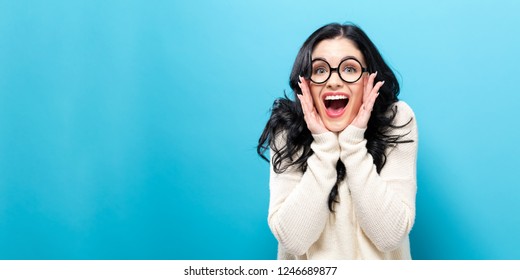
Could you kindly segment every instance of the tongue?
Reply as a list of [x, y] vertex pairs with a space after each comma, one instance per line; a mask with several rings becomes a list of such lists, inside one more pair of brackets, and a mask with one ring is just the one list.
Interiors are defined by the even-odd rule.
[[327, 105], [327, 110], [329, 110], [333, 112], [338, 112], [340, 111], [347, 105], [348, 101], [347, 99], [342, 99], [338, 100], [331, 100], [326, 103], [329, 103], [325, 105]]

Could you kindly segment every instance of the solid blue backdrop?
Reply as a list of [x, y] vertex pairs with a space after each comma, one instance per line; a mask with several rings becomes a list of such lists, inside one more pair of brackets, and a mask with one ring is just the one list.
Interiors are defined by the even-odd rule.
[[520, 42], [518, 31], [520, 3], [513, 1], [433, 1], [427, 4], [416, 1], [216, 1], [64, 1], [0, 1], [0, 259], [275, 259], [277, 245], [267, 226], [269, 165], [256, 155], [255, 147], [274, 99], [290, 91], [287, 78], [297, 51], [310, 32], [327, 23], [352, 21], [366, 31], [398, 75], [402, 88], [400, 97], [414, 108], [419, 126], [417, 221], [411, 235], [413, 257], [417, 259], [520, 259], [520, 192], [517, 173], [520, 159], [518, 121], [520, 117], [517, 83]]

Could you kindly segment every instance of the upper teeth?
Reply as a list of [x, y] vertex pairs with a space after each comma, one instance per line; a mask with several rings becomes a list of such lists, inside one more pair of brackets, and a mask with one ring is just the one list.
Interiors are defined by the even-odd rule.
[[344, 99], [348, 99], [348, 97], [344, 95], [329, 95], [331, 96], [327, 96], [326, 95], [325, 100], [335, 100]]

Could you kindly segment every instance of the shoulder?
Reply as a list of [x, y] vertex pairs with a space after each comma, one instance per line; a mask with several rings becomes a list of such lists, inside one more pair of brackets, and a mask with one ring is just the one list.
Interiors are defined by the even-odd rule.
[[278, 98], [274, 101], [271, 110], [271, 117], [290, 119], [297, 117], [298, 115], [297, 107], [295, 102], [291, 100], [286, 96], [280, 98]]
[[284, 147], [286, 144], [288, 140], [288, 133], [289, 133], [287, 129], [280, 129], [275, 131], [273, 136], [273, 140], [271, 144], [278, 148]]
[[412, 109], [406, 102], [402, 101], [398, 101], [393, 104], [392, 107], [393, 110], [396, 110], [396, 117], [408, 119], [412, 118], [415, 119], [415, 115], [413, 110]]
[[395, 114], [394, 120], [392, 122], [393, 125], [401, 125], [410, 124], [414, 126], [416, 126], [416, 119], [415, 114], [413, 110], [406, 102], [402, 101], [398, 101], [391, 105], [390, 110], [394, 114]]
[[403, 135], [405, 140], [411, 140], [416, 142], [418, 139], [418, 133], [417, 122], [415, 114], [411, 107], [407, 103], [403, 101], [398, 101], [391, 106], [391, 110], [395, 115], [392, 121], [392, 126], [391, 130], [397, 135]]

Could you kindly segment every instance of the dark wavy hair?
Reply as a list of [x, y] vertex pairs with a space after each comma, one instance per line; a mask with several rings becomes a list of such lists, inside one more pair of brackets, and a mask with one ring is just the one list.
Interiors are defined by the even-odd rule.
[[[393, 72], [385, 62], [377, 48], [364, 32], [357, 26], [353, 24], [344, 24], [332, 23], [318, 29], [304, 42], [297, 55], [290, 76], [289, 84], [294, 94], [302, 94], [298, 84], [298, 75], [309, 78], [311, 73], [311, 54], [317, 44], [324, 40], [342, 37], [349, 39], [354, 43], [364, 56], [369, 73], [378, 72], [374, 83], [384, 80], [384, 84], [379, 91], [379, 96], [376, 100], [364, 136], [367, 141], [366, 148], [372, 156], [378, 174], [385, 164], [386, 160], [385, 150], [389, 147], [397, 144], [411, 141], [399, 140], [403, 135], [388, 135], [389, 129], [407, 126], [409, 122], [400, 126], [391, 125], [397, 113], [397, 107], [391, 105], [397, 102], [400, 88], [397, 80]], [[265, 155], [266, 151], [270, 148], [274, 154], [272, 160], [273, 170], [278, 173], [282, 173], [290, 166], [296, 166], [304, 173], [307, 167], [307, 159], [314, 153], [310, 147], [313, 138], [305, 122], [300, 102], [296, 97], [294, 102], [285, 95], [275, 100], [271, 110], [271, 115], [258, 141], [257, 152], [263, 159], [270, 161]], [[328, 206], [331, 212], [338, 193], [338, 186], [345, 177], [346, 173], [345, 165], [339, 160], [336, 165], [337, 173], [337, 179], [329, 195]], [[286, 141], [282, 147], [277, 146], [274, 140], [276, 135], [282, 131], [286, 132]], [[298, 153], [302, 154], [295, 158]]]

